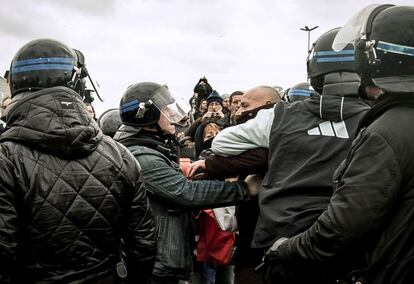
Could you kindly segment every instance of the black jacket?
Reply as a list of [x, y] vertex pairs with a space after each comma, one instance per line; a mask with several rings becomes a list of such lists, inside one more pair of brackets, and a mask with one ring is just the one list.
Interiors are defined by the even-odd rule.
[[252, 246], [259, 248], [269, 247], [277, 239], [281, 237], [290, 237], [309, 228], [318, 217], [325, 210], [333, 191], [332, 185], [333, 183], [332, 176], [336, 168], [345, 157], [355, 133], [360, 119], [370, 107], [354, 95], [343, 95], [337, 94], [316, 95], [304, 101], [292, 103], [280, 103], [275, 106], [274, 113], [274, 118], [270, 134], [269, 147], [269, 169], [263, 181], [259, 199], [260, 214], [257, 224]]
[[[310, 229], [284, 243], [279, 249], [280, 257], [290, 263], [295, 264], [311, 261], [328, 261], [338, 254], [352, 250], [356, 247], [363, 247], [366, 254], [366, 283], [377, 284], [414, 283], [414, 248], [413, 244], [414, 228], [414, 143], [414, 94], [385, 94], [379, 102], [395, 106], [378, 112], [377, 103], [362, 121], [367, 122], [354, 142], [351, 151], [336, 173], [337, 187], [328, 207]], [[397, 100], [407, 101], [402, 103]]]
[[79, 96], [69, 88], [57, 87], [31, 93], [27, 93], [19, 100], [14, 102], [7, 115], [7, 130], [1, 135], [0, 156], [0, 282], [33, 283], [48, 283], [52, 282], [69, 283], [92, 283], [102, 278], [110, 279], [114, 272], [119, 256], [120, 239], [124, 239], [130, 275], [137, 273], [143, 280], [151, 273], [155, 252], [155, 238], [153, 221], [150, 207], [143, 184], [140, 179], [140, 169], [133, 156], [123, 146], [102, 134], [97, 125], [89, 116]]

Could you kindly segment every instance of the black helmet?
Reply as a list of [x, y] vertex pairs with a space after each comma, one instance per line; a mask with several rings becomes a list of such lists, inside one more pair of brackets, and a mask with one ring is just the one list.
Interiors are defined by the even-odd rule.
[[175, 99], [171, 95], [166, 85], [162, 85], [152, 82], [142, 82], [129, 86], [123, 95], [121, 99], [119, 110], [120, 110], [120, 116], [123, 124], [135, 126], [143, 126], [155, 124], [158, 122], [161, 112], [165, 115], [168, 120], [173, 123], [177, 123], [184, 117], [185, 113], [179, 105], [175, 103]]
[[51, 87], [60, 86], [67, 86], [71, 81], [75, 71], [74, 68], [77, 63], [77, 57], [75, 51], [71, 48], [60, 42], [50, 39], [39, 39], [30, 42], [23, 46], [16, 54], [13, 59], [10, 67], [9, 82], [12, 97], [18, 93], [24, 91], [38, 90]]
[[373, 84], [387, 91], [402, 92], [414, 92], [414, 7], [406, 6], [380, 5], [369, 5], [348, 21], [338, 34], [333, 44], [333, 48], [340, 50], [342, 46], [350, 42], [355, 45], [357, 67], [365, 84]]
[[119, 112], [119, 109], [115, 108], [108, 110], [101, 114], [101, 115], [98, 119], [98, 124], [104, 134], [113, 137], [122, 123]]
[[324, 82], [324, 75], [336, 72], [356, 72], [355, 55], [354, 47], [350, 44], [340, 51], [334, 51], [332, 48], [332, 43], [340, 28], [335, 28], [323, 34], [313, 45], [307, 61], [307, 70], [310, 81], [313, 88], [321, 94]]
[[290, 102], [300, 101], [308, 98], [314, 94], [315, 92], [312, 88], [310, 84], [306, 82], [305, 82], [294, 85], [293, 87], [289, 88], [286, 97], [287, 95], [287, 101]]

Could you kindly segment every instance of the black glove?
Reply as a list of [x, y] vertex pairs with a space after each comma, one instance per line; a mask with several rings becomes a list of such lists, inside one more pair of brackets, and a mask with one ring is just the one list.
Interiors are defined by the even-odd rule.
[[264, 283], [292, 284], [296, 284], [301, 283], [297, 278], [291, 269], [286, 265], [282, 263], [284, 262], [280, 258], [277, 250], [273, 251], [269, 250], [266, 254], [264, 258], [265, 267], [264, 278]]

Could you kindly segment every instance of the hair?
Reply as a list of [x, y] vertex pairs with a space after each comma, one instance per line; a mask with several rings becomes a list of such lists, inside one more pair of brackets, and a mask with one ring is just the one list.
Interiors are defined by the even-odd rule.
[[[201, 111], [201, 107], [204, 100], [205, 102], [207, 103], [207, 100], [205, 99], [201, 99], [199, 103], [199, 106], [198, 111]], [[206, 108], [207, 107], [209, 106], [206, 104]]]
[[235, 96], [239, 96], [243, 95], [243, 92], [241, 91], [235, 91], [232, 93], [231, 94], [229, 98], [229, 103], [231, 104], [233, 100], [234, 95]]

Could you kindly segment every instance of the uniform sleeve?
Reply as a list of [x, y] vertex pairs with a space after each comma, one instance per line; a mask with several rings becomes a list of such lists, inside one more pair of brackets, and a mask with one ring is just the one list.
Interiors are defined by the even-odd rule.
[[259, 111], [256, 117], [250, 120], [245, 123], [227, 128], [219, 132], [217, 136], [213, 140], [211, 149], [215, 154], [226, 157], [240, 154], [250, 149], [259, 148], [257, 147], [269, 148], [269, 140], [271, 128], [274, 117], [274, 108], [266, 109]]
[[188, 179], [161, 157], [154, 155], [138, 155], [137, 158], [142, 167], [144, 181], [148, 191], [169, 203], [192, 208], [209, 208], [218, 207], [235, 204], [237, 201], [248, 200], [249, 196], [247, 185], [243, 182], [234, 183], [215, 180], [197, 180], [193, 181]]
[[350, 161], [345, 169], [335, 192], [327, 209], [313, 225], [310, 229], [286, 241], [279, 249], [280, 256], [289, 262], [296, 263], [308, 260], [314, 261], [321, 260], [327, 260], [358, 245], [360, 241], [373, 240], [373, 236], [377, 236], [383, 221], [395, 203], [399, 191], [401, 180], [400, 167], [396, 156], [393, 150], [383, 137], [377, 133], [370, 133], [353, 152]]
[[14, 183], [12, 166], [2, 157], [0, 157], [0, 234], [0, 283], [11, 283], [17, 270], [17, 256], [19, 233], [17, 203], [17, 199], [15, 189], [16, 187]]
[[156, 239], [152, 211], [146, 194], [146, 190], [143, 182], [141, 179], [141, 174], [139, 166], [133, 156], [129, 156], [125, 164], [129, 171], [135, 175], [133, 186], [131, 205], [128, 212], [127, 231], [124, 238], [125, 248], [127, 255], [127, 261], [129, 280], [146, 279], [151, 275], [155, 258], [156, 250]]

